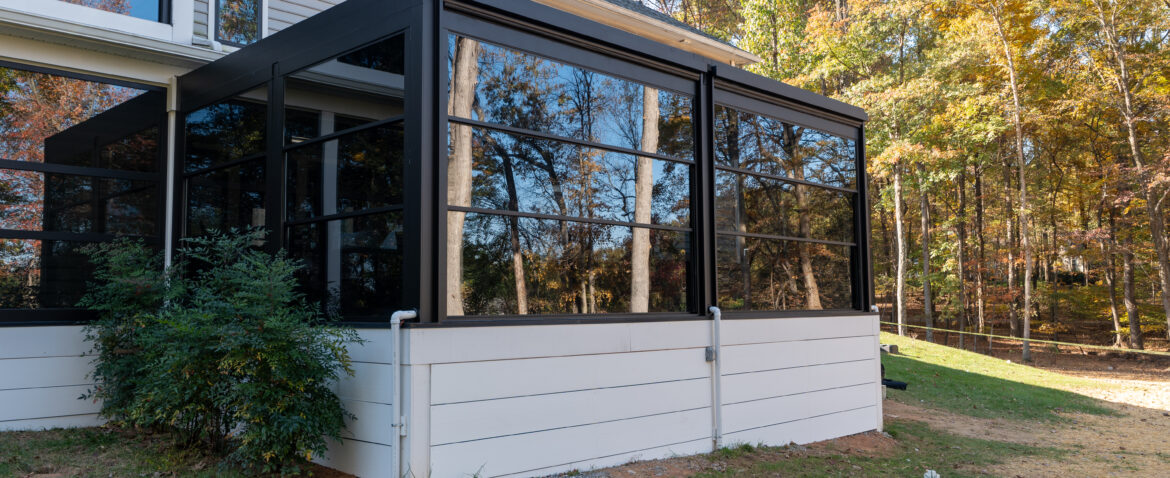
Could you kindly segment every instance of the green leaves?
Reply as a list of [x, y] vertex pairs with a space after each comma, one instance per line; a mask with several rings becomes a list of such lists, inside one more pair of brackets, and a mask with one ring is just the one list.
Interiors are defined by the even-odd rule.
[[187, 241], [180, 264], [164, 272], [157, 254], [136, 242], [122, 241], [92, 248], [90, 257], [98, 268], [97, 279], [82, 304], [102, 314], [102, 319], [88, 328], [97, 353], [95, 378], [103, 385], [85, 396], [104, 400], [103, 415], [126, 424], [174, 429], [188, 444], [204, 446], [224, 454], [245, 467], [265, 472], [294, 470], [315, 454], [324, 454], [327, 438], [338, 439], [348, 414], [330, 387], [344, 374], [353, 375], [346, 344], [359, 341], [354, 330], [322, 325], [317, 310], [305, 304], [294, 277], [301, 265], [283, 253], [273, 256], [253, 247], [263, 239], [262, 231], [217, 233]]

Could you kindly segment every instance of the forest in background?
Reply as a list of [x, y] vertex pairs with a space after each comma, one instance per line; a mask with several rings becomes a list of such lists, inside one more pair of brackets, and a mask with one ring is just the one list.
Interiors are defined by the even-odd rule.
[[[1166, 348], [1170, 311], [1170, 254], [1166, 228], [1170, 159], [1170, 0], [641, 0], [647, 5], [761, 57], [763, 62], [745, 67], [753, 72], [864, 108], [871, 117], [866, 129], [876, 296], [885, 320], [950, 329], [1140, 348]], [[960, 335], [949, 343], [972, 348], [976, 341]], [[917, 333], [936, 339], [929, 329]]]

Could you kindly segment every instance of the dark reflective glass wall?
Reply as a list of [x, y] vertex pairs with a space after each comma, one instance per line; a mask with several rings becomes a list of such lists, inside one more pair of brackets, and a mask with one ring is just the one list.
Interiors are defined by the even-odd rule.
[[715, 110], [715, 215], [718, 306], [726, 310], [797, 310], [848, 309], [852, 307], [851, 247], [855, 247], [854, 208], [857, 180], [856, 141], [781, 120], [717, 104]]
[[305, 262], [302, 279], [305, 294], [330, 315], [352, 321], [384, 321], [391, 311], [403, 308], [403, 283], [406, 278], [403, 269], [406, 242], [403, 223], [404, 183], [404, 43], [402, 35], [395, 35], [286, 77], [285, 98], [284, 173], [285, 194], [284, 219], [287, 248], [293, 256]]
[[692, 232], [690, 204], [694, 158], [693, 100], [690, 96], [470, 38], [449, 36], [447, 200], [447, 315], [454, 316], [687, 312], [689, 251]]
[[121, 236], [139, 237], [154, 245], [161, 243], [163, 185], [161, 180], [163, 157], [161, 148], [165, 103], [164, 93], [72, 78], [62, 75], [0, 67], [0, 309], [72, 308], [83, 293], [91, 270], [77, 250], [80, 246]]

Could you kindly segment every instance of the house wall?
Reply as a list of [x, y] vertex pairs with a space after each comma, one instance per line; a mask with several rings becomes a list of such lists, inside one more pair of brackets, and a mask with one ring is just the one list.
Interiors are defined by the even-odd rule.
[[345, 0], [268, 0], [269, 10], [268, 34], [273, 34], [309, 17], [344, 1]]
[[0, 430], [23, 430], [62, 427], [93, 426], [100, 423], [97, 414], [101, 405], [77, 398], [93, 386], [93, 382], [87, 375], [92, 369], [91, 358], [84, 355], [90, 348], [85, 342], [81, 326], [59, 326], [55, 327], [6, 327], [0, 335]]

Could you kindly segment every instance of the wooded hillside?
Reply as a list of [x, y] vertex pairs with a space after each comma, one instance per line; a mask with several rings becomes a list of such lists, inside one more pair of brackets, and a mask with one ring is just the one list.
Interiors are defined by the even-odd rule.
[[[872, 119], [866, 128], [876, 289], [884, 320], [946, 328], [1143, 347], [1145, 341], [1165, 339], [1170, 311], [1170, 253], [1166, 230], [1170, 156], [1170, 0], [645, 0], [646, 4], [764, 58], [749, 70], [865, 108]], [[956, 344], [971, 347], [971, 339], [959, 337]]]

